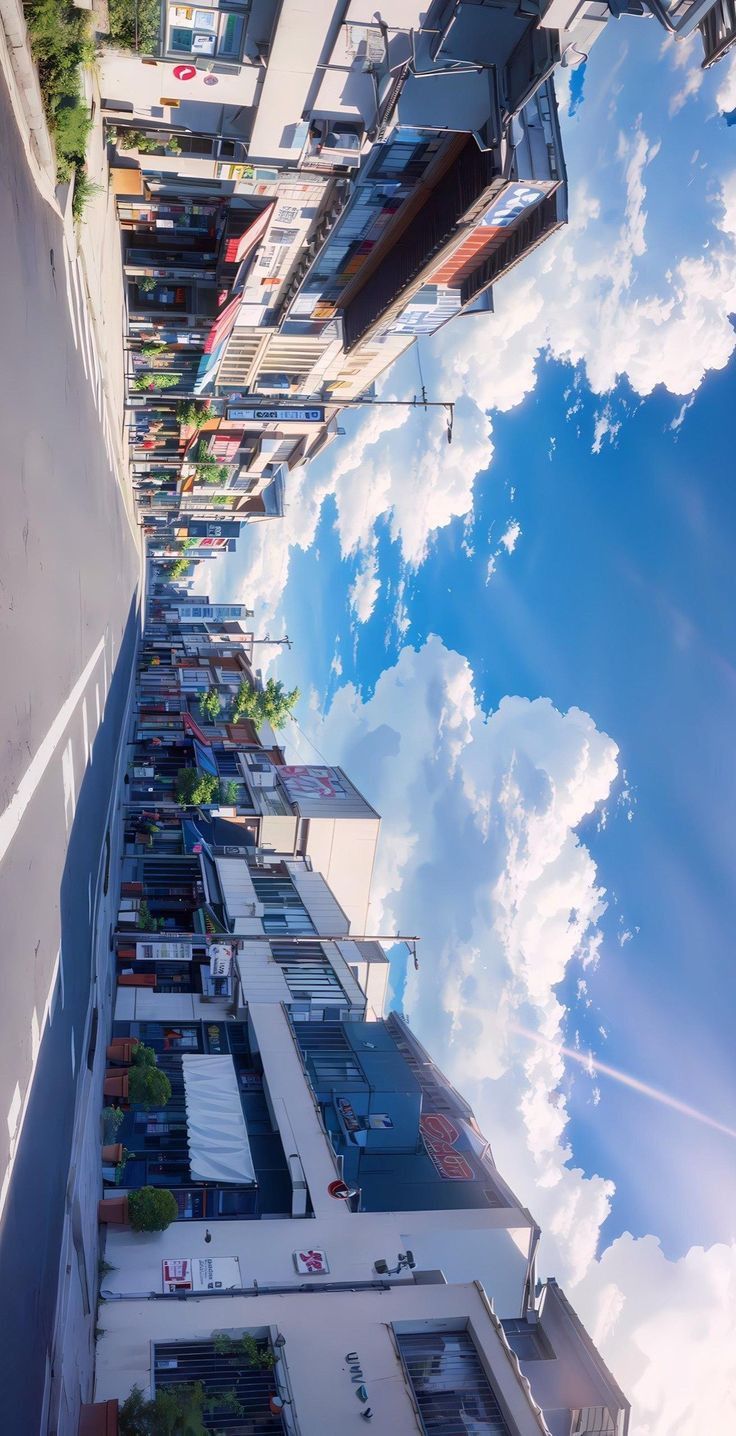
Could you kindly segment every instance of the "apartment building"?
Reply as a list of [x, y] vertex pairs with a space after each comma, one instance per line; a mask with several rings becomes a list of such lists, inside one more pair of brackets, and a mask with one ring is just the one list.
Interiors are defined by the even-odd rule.
[[[101, 1220], [104, 1241], [94, 1403], [82, 1409], [80, 1436], [129, 1430], [187, 1429], [251, 1436], [274, 1432], [332, 1435], [372, 1422], [382, 1431], [514, 1436], [626, 1436], [629, 1406], [558, 1286], [537, 1281], [538, 1226], [505, 1181], [470, 1108], [397, 1012], [384, 1017], [389, 967], [381, 944], [364, 932], [368, 892], [379, 819], [340, 769], [287, 765], [276, 733], [226, 716], [235, 685], [258, 682], [245, 605], [217, 603], [155, 578], [148, 603], [131, 745], [118, 916], [113, 934], [116, 991], [104, 1080]], [[182, 772], [194, 773], [202, 788], [182, 794]]]
[[166, 1184], [176, 1197], [177, 1219], [165, 1232], [137, 1235], [122, 1225], [107, 1225], [104, 1324], [97, 1346], [97, 1406], [124, 1401], [134, 1384], [149, 1393], [200, 1383], [206, 1396], [206, 1429], [245, 1432], [339, 1433], [375, 1419], [376, 1429], [394, 1432], [489, 1432], [497, 1436], [626, 1436], [629, 1406], [556, 1283], [536, 1283], [537, 1226], [501, 1176], [471, 1111], [398, 1016], [366, 1022], [353, 1007], [336, 1021], [264, 990], [257, 968], [245, 960], [242, 1006], [234, 1016], [184, 1023], [171, 997], [159, 997], [169, 1020], [115, 1023], [113, 1044], [133, 1038], [154, 1046], [173, 1091], [163, 1112], [127, 1111], [121, 1133], [136, 1149], [123, 1163], [121, 1188]]

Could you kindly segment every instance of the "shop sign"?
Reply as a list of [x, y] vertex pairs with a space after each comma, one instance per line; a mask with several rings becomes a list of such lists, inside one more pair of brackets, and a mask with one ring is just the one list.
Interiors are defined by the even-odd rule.
[[259, 422], [281, 422], [320, 423], [324, 422], [325, 411], [323, 406], [309, 408], [291, 408], [287, 407], [267, 408], [229, 408], [227, 416], [229, 420], [246, 423]]
[[470, 1181], [475, 1180], [475, 1172], [461, 1152], [457, 1151], [455, 1145], [461, 1138], [461, 1134], [451, 1121], [443, 1114], [435, 1113], [424, 1113], [420, 1119], [420, 1132], [427, 1151], [442, 1179]]
[[228, 977], [231, 969], [233, 953], [232, 946], [227, 944], [215, 944], [209, 947], [210, 965], [210, 976], [217, 978]]
[[352, 1104], [345, 1098], [338, 1097], [336, 1100], [336, 1106], [345, 1127], [348, 1133], [353, 1133], [361, 1130], [361, 1124], [359, 1119], [355, 1113]]
[[296, 802], [301, 798], [324, 801], [327, 805], [337, 800], [346, 800], [347, 794], [337, 768], [315, 765], [281, 765], [276, 768], [277, 774], [290, 800]]
[[522, 183], [508, 185], [484, 214], [480, 222], [482, 227], [503, 228], [511, 226], [525, 211], [538, 203], [548, 191], [549, 185], [542, 186]]
[[215, 1257], [213, 1258], [181, 1259], [165, 1259], [162, 1263], [162, 1283], [164, 1293], [172, 1293], [238, 1289], [242, 1286], [238, 1257]]
[[325, 1251], [321, 1249], [307, 1249], [293, 1252], [293, 1258], [296, 1271], [300, 1274], [319, 1275], [328, 1274], [330, 1270]]
[[162, 942], [136, 942], [136, 960], [147, 961], [161, 961], [188, 962], [192, 960], [192, 943], [178, 941]]

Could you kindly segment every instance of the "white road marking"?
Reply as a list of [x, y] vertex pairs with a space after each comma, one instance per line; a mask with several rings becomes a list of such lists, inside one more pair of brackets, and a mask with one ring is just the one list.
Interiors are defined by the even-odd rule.
[[82, 699], [82, 712], [83, 742], [84, 750], [87, 764], [89, 764], [91, 755], [89, 736], [89, 730], [86, 697]]
[[55, 1008], [55, 1000], [59, 978], [61, 959], [61, 947], [59, 947], [52, 974], [45, 1004], [41, 1026], [42, 1030], [45, 1030], [46, 1024], [52, 1025]]
[[3, 859], [20, 825], [26, 810], [62, 737], [104, 647], [104, 634], [96, 646], [88, 662], [69, 696], [63, 704], [19, 784], [17, 790], [0, 817], [0, 862]]
[[95, 694], [96, 716], [97, 727], [99, 728], [101, 716], [99, 683], [95, 683]]
[[7, 1117], [7, 1123], [11, 1144], [16, 1133], [22, 1103], [20, 1085], [16, 1082], [14, 1091]]
[[91, 872], [88, 876], [88, 917], [91, 923], [92, 909], [92, 876]]
[[34, 1068], [40, 1045], [40, 1031], [36, 1009], [34, 1006], [31, 1019], [31, 1048], [32, 1064]]
[[67, 834], [74, 818], [76, 803], [76, 794], [73, 755], [72, 739], [70, 737], [62, 755], [62, 771], [64, 794], [65, 819]]
[[108, 681], [107, 658], [103, 648], [103, 701], [106, 702], [108, 691]]
[[72, 1026], [71, 1035], [71, 1062], [72, 1076], [75, 1076], [76, 1064], [75, 1041], [74, 1029]]

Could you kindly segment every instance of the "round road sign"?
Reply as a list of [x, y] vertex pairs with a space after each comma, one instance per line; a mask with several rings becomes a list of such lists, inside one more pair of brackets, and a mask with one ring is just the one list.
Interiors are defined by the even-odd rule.
[[176, 79], [180, 81], [189, 81], [196, 77], [197, 71], [195, 66], [187, 64], [179, 64], [173, 67], [173, 74]]

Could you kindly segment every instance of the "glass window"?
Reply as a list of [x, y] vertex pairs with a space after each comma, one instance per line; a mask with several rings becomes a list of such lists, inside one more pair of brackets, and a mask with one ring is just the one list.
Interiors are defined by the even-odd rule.
[[422, 1422], [422, 1428], [428, 1436], [466, 1436], [469, 1431], [485, 1436], [511, 1436], [511, 1432], [470, 1335], [467, 1331], [453, 1332], [427, 1332], [397, 1335], [397, 1343]]

